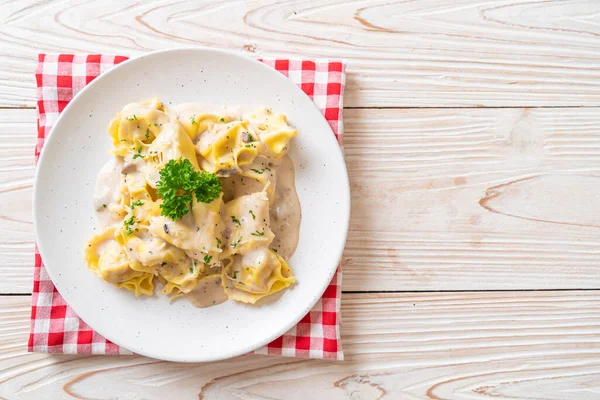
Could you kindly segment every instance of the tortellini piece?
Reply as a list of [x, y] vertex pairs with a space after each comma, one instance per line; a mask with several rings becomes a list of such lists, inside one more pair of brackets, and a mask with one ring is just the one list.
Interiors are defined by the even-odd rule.
[[144, 161], [146, 164], [145, 172], [146, 170], [145, 178], [147, 182], [151, 187], [155, 188], [159, 178], [160, 171], [170, 160], [188, 159], [191, 163], [195, 170], [199, 170], [198, 162], [195, 153], [195, 149], [191, 140], [180, 124], [175, 120], [164, 125], [160, 134], [148, 147], [143, 156]]
[[[84, 257], [90, 269], [91, 269], [104, 280], [118, 286], [132, 280], [144, 276], [143, 272], [137, 271], [131, 268], [131, 263], [125, 251], [115, 238], [115, 227], [109, 227], [102, 233], [93, 237], [88, 244], [85, 252]], [[143, 290], [132, 286], [125, 287], [132, 290], [138, 294], [143, 294]]]
[[189, 257], [198, 261], [204, 260], [206, 255], [212, 255], [216, 257], [222, 251], [220, 247], [222, 243], [221, 237], [224, 226], [221, 216], [221, 209], [223, 205], [223, 200], [219, 198], [208, 204], [193, 201], [192, 211], [179, 221], [175, 221], [163, 216], [152, 217], [149, 230], [152, 234], [159, 237], [173, 245], [186, 251]]
[[289, 141], [298, 134], [297, 130], [288, 125], [287, 118], [284, 114], [273, 114], [271, 110], [266, 108], [262, 108], [245, 114], [242, 119], [248, 121], [248, 129], [256, 134], [260, 140], [264, 155], [269, 158], [280, 159], [287, 153]]
[[113, 147], [112, 152], [116, 155], [124, 157], [128, 154], [138, 152], [144, 145], [152, 142], [160, 132], [163, 124], [169, 120], [168, 116], [164, 111], [164, 107], [161, 101], [157, 99], [140, 103], [136, 103], [130, 104], [124, 107], [111, 122], [108, 129], [109, 133], [112, 138]]
[[265, 192], [259, 192], [248, 195], [239, 197], [224, 205], [224, 210], [223, 217], [225, 221], [225, 228], [223, 232], [223, 257], [236, 254], [240, 254], [252, 248], [259, 246], [266, 246], [272, 242], [274, 235], [270, 228], [269, 215], [269, 200]]
[[223, 171], [237, 170], [240, 167], [252, 163], [258, 155], [260, 151], [260, 143], [257, 136], [253, 136], [248, 130], [246, 121], [234, 121], [230, 123], [213, 123], [208, 128], [200, 137], [196, 146], [197, 152], [203, 157], [202, 168], [210, 172], [216, 173]]
[[222, 283], [226, 293], [231, 299], [247, 303], [254, 303], [264, 297], [277, 292], [293, 284], [295, 280], [289, 267], [285, 260], [271, 250], [263, 247], [248, 252], [243, 255], [238, 255], [234, 256], [231, 262], [223, 269], [222, 276]]

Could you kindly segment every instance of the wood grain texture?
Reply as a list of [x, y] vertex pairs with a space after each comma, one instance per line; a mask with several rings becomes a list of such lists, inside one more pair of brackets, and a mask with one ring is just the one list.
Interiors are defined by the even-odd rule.
[[185, 45], [199, 45], [245, 51], [255, 56], [335, 57], [349, 59], [346, 106], [414, 106], [421, 107], [598, 105], [600, 101], [600, 26], [597, 22], [600, 5], [598, 1], [463, 0], [451, 2], [440, 0], [390, 2], [386, 0], [353, 1], [326, 0], [309, 2], [295, 1], [229, 1], [205, 2], [161, 0], [152, 2], [120, 1], [99, 8], [93, 0], [61, 1], [13, 0], [3, 2], [0, 14], [0, 106], [33, 106], [35, 96], [33, 73], [38, 52], [104, 52], [134, 55], [153, 50]]
[[204, 364], [178, 364], [131, 356], [111, 357], [51, 356], [25, 353], [28, 328], [29, 296], [0, 298], [0, 397], [8, 399], [208, 399], [306, 399], [318, 394], [330, 400], [345, 399], [361, 400], [378, 399], [597, 399], [600, 395], [600, 291], [575, 292], [528, 292], [437, 294], [377, 294], [345, 295], [342, 308], [343, 324], [342, 334], [347, 362], [331, 362], [259, 356], [247, 356], [227, 361]]
[[599, 288], [600, 228], [600, 109], [527, 109], [354, 110], [345, 114], [345, 155], [351, 183], [352, 199], [352, 215], [349, 236], [343, 261], [345, 288], [351, 290], [470, 290], [553, 288]]
[[[345, 153], [352, 189], [352, 212], [349, 236], [343, 259], [345, 291], [479, 290], [518, 289], [600, 288], [598, 265], [600, 253], [600, 113], [598, 108], [570, 108], [566, 109], [477, 109], [347, 110], [345, 114]], [[34, 237], [31, 210], [35, 126], [33, 110], [0, 110], [0, 219], [0, 293], [29, 293], [31, 289], [31, 270]]]
[[37, 134], [36, 127], [36, 110], [0, 110], [0, 293], [30, 293], [32, 285], [32, 268], [34, 245], [34, 236], [32, 210], [32, 188], [34, 173], [34, 161], [33, 152], [35, 147]]

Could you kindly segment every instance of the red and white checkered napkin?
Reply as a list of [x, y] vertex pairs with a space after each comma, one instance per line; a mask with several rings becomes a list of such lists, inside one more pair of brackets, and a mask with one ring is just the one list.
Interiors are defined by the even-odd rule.
[[[73, 312], [56, 289], [46, 270], [36, 246], [30, 336], [27, 349], [34, 352], [77, 354], [131, 354], [131, 352], [112, 343], [95, 332]], [[123, 56], [95, 55], [50, 55], [40, 54], [36, 71], [38, 123], [38, 139], [35, 153], [36, 163], [45, 139], [59, 115], [68, 103], [82, 88], [96, 77], [128, 58]], [[341, 272], [340, 267], [321, 299], [309, 313], [294, 327], [281, 337], [254, 352], [262, 354], [343, 360], [340, 335]], [[263, 63], [275, 69], [293, 81], [312, 99], [324, 115], [341, 145], [343, 129], [342, 112], [343, 93], [345, 82], [345, 64], [341, 61], [322, 60], [261, 59]]]

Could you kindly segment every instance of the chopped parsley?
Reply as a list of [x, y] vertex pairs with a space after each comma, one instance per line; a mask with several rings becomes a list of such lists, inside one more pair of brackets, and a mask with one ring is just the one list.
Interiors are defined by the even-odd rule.
[[233, 279], [237, 279], [237, 275], [238, 271], [236, 270], [237, 271], [233, 271], [232, 278]]
[[264, 236], [265, 233], [263, 229], [263, 232], [256, 231], [250, 234], [253, 236]]
[[209, 264], [212, 258], [212, 256], [208, 255], [204, 256], [204, 260], [203, 258], [205, 264]]
[[241, 241], [241, 237], [235, 242], [231, 243], [231, 247], [235, 249]]
[[131, 207], [132, 211], [135, 207], [139, 207], [143, 205], [144, 203], [140, 200], [138, 200], [131, 203]]
[[276, 249], [270, 249], [276, 253], [279, 251]]
[[161, 266], [163, 266], [167, 265], [167, 262], [163, 262], [162, 261]]
[[217, 242], [217, 247], [220, 247], [222, 243], [221, 239], [217, 237], [215, 238]]
[[216, 175], [205, 171], [196, 171], [189, 160], [181, 158], [178, 160], [170, 160], [160, 172], [160, 178], [157, 184], [157, 194], [161, 196], [163, 201], [160, 205], [161, 211], [161, 215], [166, 216], [174, 220], [179, 220], [190, 211], [192, 202], [194, 195], [198, 202], [209, 203], [216, 199], [221, 195], [222, 189], [222, 184]]
[[235, 217], [236, 216], [231, 216], [232, 222], [236, 223], [238, 225], [236, 226], [241, 226], [241, 224], [240, 220]]
[[195, 116], [192, 116], [190, 119], [192, 125], [198, 124], [197, 123], [195, 120]]
[[263, 174], [264, 170], [265, 169], [260, 170], [256, 169], [252, 169], [250, 170], [258, 174]]
[[136, 116], [134, 113], [133, 116], [128, 118], [129, 121], [132, 121], [137, 120]]
[[256, 218], [256, 217], [253, 211], [254, 210], [249, 210], [249, 212], [252, 216], [254, 221]]
[[143, 158], [144, 157], [141, 153], [142, 149], [141, 145], [136, 151], [137, 152], [133, 155], [133, 159], [139, 158]]
[[252, 135], [253, 134], [248, 133], [248, 140], [252, 142], [253, 140], [254, 142], [254, 139]]
[[132, 233], [132, 228], [131, 228], [136, 222], [136, 217], [133, 215], [131, 215], [131, 217], [125, 220], [124, 221], [124, 225], [126, 234], [129, 235]]
[[191, 268], [190, 266], [189, 271], [192, 275], [193, 274], [194, 270], [192, 266]]
[[220, 122], [224, 122], [225, 121], [224, 118], [220, 118]]
[[145, 134], [146, 139], [149, 139], [150, 138], [149, 133], [149, 128], [147, 128], [146, 135]]
[[107, 205], [105, 204], [101, 205], [105, 208], [107, 208]]
[[249, 148], [254, 147], [250, 144], [246, 144], [245, 147], [247, 148]]

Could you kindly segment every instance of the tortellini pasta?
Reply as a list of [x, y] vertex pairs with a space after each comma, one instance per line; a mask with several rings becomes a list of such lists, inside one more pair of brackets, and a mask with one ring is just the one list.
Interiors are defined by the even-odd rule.
[[[197, 292], [202, 285], [219, 283], [228, 299], [251, 304], [291, 285], [296, 281], [286, 260], [271, 247], [275, 236], [270, 223], [270, 212], [273, 207], [277, 183], [276, 170], [288, 150], [290, 141], [298, 132], [287, 123], [286, 116], [264, 108], [246, 112], [231, 109], [191, 105], [167, 107], [158, 98], [144, 102], [126, 105], [110, 123], [108, 130], [112, 140], [111, 159], [98, 175], [94, 203], [102, 228], [101, 232], [90, 239], [84, 253], [87, 266], [101, 278], [117, 287], [131, 290], [137, 296], [154, 294], [157, 285], [163, 294], [176, 297]], [[189, 206], [189, 212], [177, 221], [161, 214], [162, 200], [157, 189], [161, 170], [172, 160], [189, 160], [194, 170], [214, 173], [222, 180], [223, 192], [220, 197], [208, 203], [199, 202], [194, 197]]]

